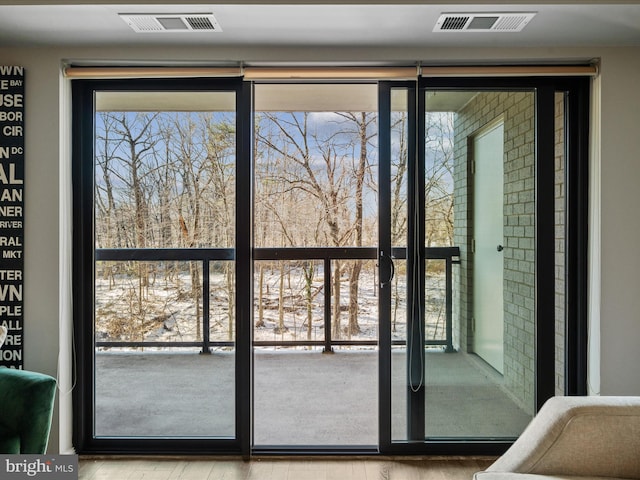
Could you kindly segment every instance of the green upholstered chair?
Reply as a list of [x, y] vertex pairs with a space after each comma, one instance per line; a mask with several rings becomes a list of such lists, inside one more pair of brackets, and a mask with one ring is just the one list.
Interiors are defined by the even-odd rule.
[[0, 453], [7, 454], [42, 454], [46, 453], [52, 418], [56, 385], [56, 381], [53, 377], [39, 373], [0, 367]]

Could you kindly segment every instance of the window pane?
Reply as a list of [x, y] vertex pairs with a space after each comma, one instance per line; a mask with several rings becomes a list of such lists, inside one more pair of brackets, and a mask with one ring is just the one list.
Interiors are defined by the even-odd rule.
[[[424, 178], [425, 226], [424, 302], [410, 311], [407, 319], [414, 324], [392, 351], [392, 440], [422, 442], [426, 439], [509, 439], [517, 437], [532, 418], [535, 398], [535, 345], [534, 338], [535, 306], [535, 141], [534, 92], [426, 91], [425, 96]], [[406, 258], [406, 270], [419, 271], [414, 258]], [[424, 428], [415, 420], [424, 416]], [[416, 319], [424, 323], [420, 329], [416, 325]]]
[[[376, 85], [256, 85], [255, 164], [255, 222], [254, 234], [257, 247], [314, 247], [373, 246], [377, 240], [377, 106], [369, 101], [371, 97], [376, 98]], [[359, 108], [368, 110], [339, 110], [343, 108]], [[291, 91], [290, 99], [284, 95], [283, 91]], [[302, 110], [305, 103], [309, 110]], [[333, 105], [337, 110], [329, 110]]]
[[478, 437], [517, 437], [533, 415], [535, 398], [535, 344], [534, 333], [535, 311], [535, 119], [534, 110], [535, 94], [530, 92], [454, 92], [453, 136], [455, 209], [454, 237], [461, 250], [460, 280], [460, 315], [455, 324], [460, 337], [455, 356], [464, 360], [454, 389], [442, 389], [451, 410], [468, 413], [463, 430], [456, 430], [456, 421], [427, 423], [427, 435], [464, 435]]
[[236, 121], [234, 92], [100, 92], [96, 93], [94, 200], [95, 234], [94, 325], [95, 339], [94, 432], [96, 437], [185, 437], [235, 438], [235, 266], [233, 249], [235, 245]]
[[[108, 110], [96, 112], [95, 219], [96, 248], [160, 248], [233, 247], [235, 224], [235, 111], [148, 111]], [[215, 107], [222, 108], [234, 94], [217, 92], [217, 97], [205, 97]], [[123, 108], [124, 100], [117, 103], [110, 94], [106, 107]], [[98, 107], [102, 103], [98, 93]]]
[[378, 236], [377, 84], [255, 84], [255, 123], [254, 157], [255, 165], [254, 241], [256, 257], [254, 287], [254, 441], [257, 446], [377, 445], [377, 362], [378, 310], [376, 248]]

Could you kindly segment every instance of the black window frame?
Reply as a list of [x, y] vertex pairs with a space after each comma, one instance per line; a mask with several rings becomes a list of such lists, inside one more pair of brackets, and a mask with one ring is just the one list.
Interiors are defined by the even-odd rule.
[[[94, 411], [94, 342], [93, 321], [88, 322], [87, 318], [94, 319], [94, 173], [95, 93], [100, 91], [219, 91], [236, 92], [236, 191], [244, 193], [236, 199], [236, 228], [235, 261], [237, 279], [252, 279], [252, 221], [245, 221], [250, 217], [252, 201], [251, 122], [251, 88], [239, 78], [212, 79], [208, 78], [188, 79], [156, 79], [72, 80], [72, 157], [73, 229], [72, 288], [76, 386], [73, 391], [73, 445], [78, 454], [239, 454], [245, 456], [250, 454], [251, 401], [250, 376], [239, 376], [236, 372], [235, 395], [235, 439], [221, 439], [210, 437], [166, 438], [144, 437], [95, 437], [93, 425]], [[250, 339], [252, 282], [238, 280], [236, 299], [236, 371], [251, 371]]]

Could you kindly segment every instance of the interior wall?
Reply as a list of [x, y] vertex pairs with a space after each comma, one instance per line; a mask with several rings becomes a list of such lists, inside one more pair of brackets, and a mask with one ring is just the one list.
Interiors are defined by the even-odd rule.
[[[640, 378], [636, 367], [640, 362], [640, 322], [638, 316], [640, 309], [640, 256], [633, 248], [640, 235], [640, 218], [637, 214], [640, 194], [637, 184], [640, 177], [640, 134], [640, 96], [637, 91], [640, 80], [640, 48], [544, 49], [524, 49], [344, 48], [210, 48], [131, 48], [125, 49], [56, 47], [46, 48], [0, 48], [0, 65], [23, 65], [26, 71], [25, 130], [25, 272], [24, 295], [25, 345], [24, 358], [25, 368], [58, 376], [64, 389], [73, 382], [67, 347], [62, 353], [64, 368], [58, 369], [59, 344], [68, 345], [67, 335], [71, 335], [70, 312], [61, 301], [69, 295], [62, 280], [68, 272], [60, 272], [60, 254], [67, 251], [68, 245], [61, 245], [60, 238], [68, 239], [64, 222], [70, 219], [70, 209], [59, 207], [65, 198], [70, 160], [66, 146], [69, 133], [66, 125], [69, 99], [59, 69], [66, 58], [95, 63], [194, 63], [223, 61], [270, 62], [352, 62], [445, 63], [489, 61], [518, 62], [528, 59], [533, 62], [601, 58], [602, 138], [600, 153], [602, 161], [601, 206], [602, 287], [594, 286], [601, 294], [601, 355], [591, 355], [590, 363], [601, 375], [601, 394], [640, 394]], [[68, 451], [71, 444], [69, 395], [63, 395], [64, 408], [56, 410], [49, 451]]]
[[[58, 201], [60, 160], [58, 154], [60, 134], [58, 127], [60, 98], [59, 91], [59, 56], [47, 51], [0, 50], [0, 64], [25, 66], [25, 134], [24, 227], [24, 291], [23, 296], [24, 340], [23, 361], [25, 370], [34, 370], [58, 377], [59, 330], [59, 219], [61, 214]], [[58, 452], [59, 417], [55, 413], [48, 451]]]
[[640, 94], [640, 49], [615, 51], [602, 58], [601, 101], [601, 213], [601, 314], [600, 343], [601, 347], [600, 394], [640, 395], [640, 377], [635, 366], [640, 365], [640, 294], [640, 255], [635, 247], [640, 236], [640, 216], [638, 212], [640, 197], [638, 186], [640, 178]]

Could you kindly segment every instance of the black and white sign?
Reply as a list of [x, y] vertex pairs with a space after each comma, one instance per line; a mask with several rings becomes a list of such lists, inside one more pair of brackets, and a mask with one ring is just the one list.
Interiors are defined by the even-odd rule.
[[24, 68], [17, 66], [0, 66], [0, 325], [7, 326], [8, 334], [4, 344], [0, 350], [0, 366], [23, 369], [23, 270], [24, 262], [23, 255], [24, 233], [23, 204], [24, 172]]

